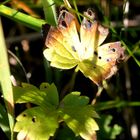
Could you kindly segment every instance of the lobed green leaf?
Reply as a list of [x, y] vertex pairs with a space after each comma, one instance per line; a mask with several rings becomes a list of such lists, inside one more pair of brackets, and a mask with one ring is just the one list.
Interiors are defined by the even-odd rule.
[[39, 107], [35, 107], [26, 110], [17, 117], [17, 122], [14, 129], [15, 132], [19, 132], [17, 138], [20, 139], [24, 139], [26, 136], [26, 139], [36, 140], [37, 139], [43, 140], [47, 140], [51, 137], [49, 136], [53, 136], [55, 132], [58, 127], [58, 115], [56, 111], [52, 108], [51, 111], [48, 111], [43, 109]]
[[93, 117], [98, 117], [98, 116], [91, 105], [87, 105], [89, 101], [89, 98], [84, 96], [80, 96], [80, 93], [78, 92], [73, 92], [69, 94], [61, 101], [61, 116], [68, 126], [76, 135], [76, 136], [80, 135], [82, 138], [90, 140], [95, 136], [95, 131], [99, 130], [98, 129], [98, 126]]
[[[55, 85], [53, 84], [49, 85], [48, 83], [43, 83], [40, 85], [40, 89], [39, 89], [32, 85], [23, 83], [23, 87], [14, 87], [15, 99], [17, 103], [21, 103], [30, 102], [35, 104], [39, 106], [35, 107], [26, 110], [17, 117], [17, 122], [14, 131], [19, 132], [18, 134], [18, 138], [25, 137], [29, 138], [33, 140], [36, 138], [40, 138], [46, 137], [48, 140], [50, 136], [53, 136], [55, 131], [58, 126], [59, 122], [63, 122], [62, 121], [66, 122], [67, 126], [78, 136], [79, 135], [83, 138], [89, 140], [95, 136], [95, 131], [98, 130], [98, 126], [93, 117], [98, 117], [98, 116], [94, 110], [93, 106], [89, 105], [88, 106], [89, 100], [89, 98], [85, 96], [80, 96], [80, 92], [73, 92], [65, 96], [63, 100], [59, 103], [59, 99], [57, 90]], [[49, 132], [44, 132], [47, 131]]]

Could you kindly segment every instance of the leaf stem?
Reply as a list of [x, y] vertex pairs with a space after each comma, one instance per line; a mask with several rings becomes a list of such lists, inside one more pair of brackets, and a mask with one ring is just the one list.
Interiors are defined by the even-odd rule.
[[63, 0], [66, 7], [67, 7], [71, 9], [72, 8], [69, 2], [67, 1], [69, 0]]
[[95, 97], [92, 101], [91, 103], [93, 106], [96, 102], [98, 97], [100, 97], [101, 93], [102, 92], [104, 88], [101, 86], [100, 87], [99, 85], [98, 90]]
[[91, 104], [94, 105], [96, 103], [97, 99], [98, 98], [99, 98], [104, 88], [108, 93], [111, 93], [110, 88], [109, 90], [108, 84], [106, 80], [103, 80], [102, 85], [103, 86], [98, 86], [98, 90], [95, 97], [92, 101]]
[[75, 82], [75, 79], [79, 70], [79, 69], [80, 68], [76, 67], [74, 72], [73, 73], [73, 74], [69, 82], [68, 83], [63, 89], [61, 93], [60, 98], [61, 100], [65, 95], [65, 94], [73, 90]]
[[97, 109], [95, 110], [98, 111], [106, 110], [114, 108], [127, 107], [133, 107], [140, 106], [140, 102], [136, 101], [128, 102], [130, 101], [118, 100], [112, 100], [114, 101], [109, 101], [101, 102], [94, 105], [96, 106], [93, 106]]
[[2, 15], [11, 19], [12, 20], [19, 22], [23, 24], [28, 27], [38, 31], [42, 30], [41, 29], [42, 25], [46, 23], [44, 20], [35, 18], [31, 16], [18, 11], [14, 9], [8, 7], [4, 5], [0, 5], [0, 15]]
[[76, 12], [77, 12], [78, 20], [79, 18], [80, 24], [82, 22], [79, 14], [78, 11], [77, 5], [75, 0], [73, 0], [73, 4]]

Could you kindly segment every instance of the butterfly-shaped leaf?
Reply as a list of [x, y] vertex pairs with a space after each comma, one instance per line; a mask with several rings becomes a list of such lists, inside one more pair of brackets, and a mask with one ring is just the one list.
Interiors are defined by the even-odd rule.
[[62, 69], [69, 69], [74, 67], [77, 66], [82, 73], [87, 77], [89, 78], [98, 85], [102, 84], [102, 80], [106, 79], [112, 76], [117, 70], [116, 64], [119, 60], [124, 58], [124, 50], [121, 46], [120, 42], [114, 42], [101, 45], [107, 36], [109, 32], [108, 29], [99, 24], [99, 22], [95, 20], [95, 15], [89, 8], [84, 14], [85, 16], [80, 26], [76, 17], [76, 16], [69, 12], [65, 10], [62, 10], [58, 19], [58, 26], [56, 27], [51, 27], [48, 33], [45, 44], [48, 47], [44, 50], [44, 54], [45, 58], [51, 62], [51, 66]]

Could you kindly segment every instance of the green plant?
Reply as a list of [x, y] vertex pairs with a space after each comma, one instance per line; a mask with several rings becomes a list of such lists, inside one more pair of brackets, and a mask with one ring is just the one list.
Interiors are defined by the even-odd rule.
[[14, 131], [19, 132], [17, 137], [20, 139], [20, 138], [24, 139], [24, 137], [31, 139], [41, 139], [41, 140], [50, 138], [50, 136], [54, 136], [56, 129], [58, 129], [60, 123], [64, 121], [67, 125], [75, 134], [77, 136], [79, 135], [85, 139], [90, 139], [94, 134], [95, 136], [95, 131], [98, 130], [98, 126], [93, 118], [94, 117], [98, 117], [98, 116], [91, 105], [88, 105], [89, 101], [89, 99], [85, 96], [80, 96], [80, 92], [72, 92], [67, 95], [60, 101], [59, 100], [58, 93], [56, 88], [54, 84], [50, 85], [46, 83], [42, 83], [40, 87], [40, 90], [35, 87], [35, 86], [27, 84], [23, 84], [22, 87], [14, 87], [14, 98], [16, 103], [32, 103], [36, 105], [35, 107], [27, 109], [21, 114], [17, 117], [17, 122], [15, 126]]
[[[10, 73], [7, 56], [6, 47], [2, 31], [2, 24], [0, 24], [0, 43], [1, 41], [0, 50], [0, 81], [1, 91], [3, 95], [2, 101], [0, 104], [0, 127], [9, 139], [16, 139], [13, 134], [17, 135], [17, 139], [36, 139], [41, 140], [45, 139], [78, 140], [82, 138], [89, 140], [96, 139], [96, 132], [99, 128], [97, 135], [97, 139], [117, 139], [117, 136], [124, 132], [123, 125], [112, 122], [116, 118], [112, 115], [114, 110], [123, 116], [120, 112], [130, 107], [128, 116], [133, 114], [132, 107], [140, 106], [140, 101], [130, 101], [130, 99], [126, 100], [123, 95], [124, 91], [124, 87], [121, 83], [121, 77], [117, 76], [113, 77], [115, 79], [110, 82], [104, 81], [102, 86], [97, 87], [92, 83], [86, 81], [84, 84], [76, 79], [79, 75], [77, 67], [73, 73], [72, 69], [72, 76], [67, 80], [68, 84], [61, 83], [62, 77], [65, 78], [65, 71], [51, 68], [49, 63], [46, 59], [44, 64], [46, 69], [47, 81], [49, 83], [42, 83], [39, 88], [31, 84], [23, 83], [19, 86], [12, 86], [10, 78]], [[42, 19], [30, 14], [25, 14], [26, 11], [20, 7], [23, 11], [15, 9], [11, 6], [5, 6], [9, 1], [0, 4], [0, 15], [8, 18], [33, 30], [40, 31], [43, 24], [47, 23], [54, 26], [57, 26], [57, 12], [56, 8], [63, 4], [70, 11], [76, 14], [80, 23], [82, 18], [87, 17], [79, 11], [77, 5], [88, 4], [84, 1], [71, 0], [70, 3], [66, 0], [42, 0], [42, 4], [41, 9], [44, 9], [45, 20]], [[134, 42], [130, 42], [125, 35], [129, 33], [136, 38], [137, 34], [133, 29], [125, 27], [125, 30], [121, 30], [119, 33], [115, 28], [110, 25], [111, 21], [106, 15], [103, 20], [104, 24], [109, 27], [112, 34], [112, 40], [120, 40], [123, 46], [128, 53], [126, 57], [125, 62], [121, 64], [120, 68], [125, 67], [125, 72], [128, 72], [126, 76], [127, 82], [130, 82], [127, 64], [129, 62], [132, 56], [133, 64], [140, 66], [139, 58], [139, 41]], [[82, 64], [81, 69], [82, 72], [87, 76], [92, 73], [87, 73], [88, 63], [91, 67], [91, 62], [87, 61], [81, 63], [77, 62], [76, 60], [76, 65]], [[23, 1], [18, 0], [25, 6], [29, 5], [34, 8], [36, 5], [31, 2]], [[81, 93], [74, 89], [79, 81]], [[19, 106], [25, 110], [22, 113], [13, 106]], [[59, 68], [63, 68], [66, 66], [70, 68], [70, 64], [68, 61], [66, 65], [59, 65]], [[105, 97], [102, 102], [102, 93], [104, 97], [104, 91], [109, 98], [109, 99]], [[95, 1], [95, 3], [102, 12], [101, 8], [99, 5], [99, 1]], [[118, 8], [112, 9], [114, 14], [117, 14]], [[93, 91], [88, 92], [88, 86], [92, 87]], [[18, 114], [15, 118], [14, 111]], [[58, 58], [62, 62], [66, 60]], [[127, 92], [130, 87], [126, 87]], [[86, 88], [86, 92], [81, 89]], [[106, 110], [108, 115], [104, 115]], [[91, 94], [94, 94], [95, 97], [93, 98]], [[83, 66], [86, 66], [85, 70]], [[47, 84], [53, 82], [53, 84]], [[124, 7], [126, 2], [125, 0]], [[93, 2], [89, 0], [89, 2]], [[71, 5], [73, 5], [73, 9]], [[62, 58], [63, 54], [61, 54]]]

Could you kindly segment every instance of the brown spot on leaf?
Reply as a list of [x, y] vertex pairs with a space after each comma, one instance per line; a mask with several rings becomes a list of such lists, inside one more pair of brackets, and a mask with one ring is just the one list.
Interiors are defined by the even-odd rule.
[[32, 119], [32, 122], [35, 123], [36, 122], [36, 118], [35, 115]]
[[66, 28], [67, 28], [67, 25], [65, 21], [63, 20], [61, 23], [62, 26]]

